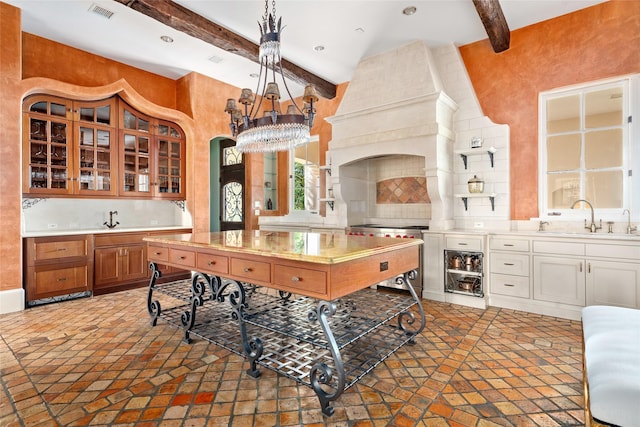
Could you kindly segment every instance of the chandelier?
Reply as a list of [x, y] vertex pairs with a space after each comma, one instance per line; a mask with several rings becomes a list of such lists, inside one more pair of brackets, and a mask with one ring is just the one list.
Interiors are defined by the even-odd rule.
[[[268, 0], [265, 0], [265, 12], [259, 25], [261, 34], [259, 52], [260, 71], [255, 96], [251, 89], [243, 88], [238, 102], [244, 106], [244, 112], [239, 108], [235, 99], [228, 99], [224, 111], [230, 115], [230, 126], [232, 134], [236, 139], [236, 149], [241, 152], [267, 152], [288, 150], [310, 142], [310, 131], [315, 115], [314, 103], [319, 100], [314, 86], [310, 84], [306, 85], [302, 99], [303, 105], [301, 109], [293, 99], [283, 74], [280, 51], [281, 17], [276, 21], [276, 13], [275, 0], [273, 0], [271, 13], [269, 9]], [[285, 114], [282, 113], [280, 102], [280, 89], [275, 79], [279, 74], [290, 101]]]

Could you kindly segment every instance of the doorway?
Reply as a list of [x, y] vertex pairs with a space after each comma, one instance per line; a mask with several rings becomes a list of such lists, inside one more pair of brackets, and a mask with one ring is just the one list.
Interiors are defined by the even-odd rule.
[[220, 193], [219, 197], [220, 227], [220, 231], [233, 230], [243, 230], [245, 227], [245, 172], [244, 157], [242, 153], [235, 149], [235, 141], [230, 139], [221, 139], [219, 146], [220, 172], [219, 182]]

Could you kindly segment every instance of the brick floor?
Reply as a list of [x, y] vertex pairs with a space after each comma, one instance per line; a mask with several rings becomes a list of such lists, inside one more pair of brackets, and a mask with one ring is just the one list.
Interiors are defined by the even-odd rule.
[[482, 310], [423, 300], [428, 323], [414, 344], [404, 346], [342, 394], [334, 404], [335, 412], [330, 418], [323, 415], [314, 391], [303, 385], [265, 369], [257, 380], [245, 374], [248, 364], [242, 357], [194, 336], [191, 344], [183, 343], [183, 331], [161, 319], [152, 328], [146, 306], [146, 289], [124, 292], [46, 305], [0, 316], [0, 426], [81, 426], [88, 425], [167, 426], [448, 426], [584, 426], [580, 322], [494, 308]]

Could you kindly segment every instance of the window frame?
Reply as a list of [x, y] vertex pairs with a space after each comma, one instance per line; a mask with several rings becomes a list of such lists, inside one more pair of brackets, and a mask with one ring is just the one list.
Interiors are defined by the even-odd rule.
[[[623, 121], [622, 125], [623, 161], [622, 165], [623, 179], [622, 208], [598, 208], [594, 206], [595, 221], [627, 221], [627, 216], [623, 213], [625, 209], [631, 210], [631, 221], [637, 221], [640, 216], [640, 150], [640, 134], [637, 130], [638, 125], [632, 121], [634, 114], [638, 122], [640, 107], [640, 74], [636, 74], [574, 85], [568, 87], [558, 88], [538, 93], [538, 206], [540, 219], [558, 221], [584, 220], [584, 209], [552, 209], [548, 207], [547, 138], [547, 104], [549, 100], [580, 94], [581, 104], [580, 120], [581, 119], [580, 133], [584, 135], [586, 131], [584, 127], [584, 94], [618, 86], [622, 86], [623, 91], [622, 108]], [[584, 174], [581, 174], [581, 199], [584, 195]], [[579, 170], [584, 172], [584, 163], [582, 163]], [[582, 147], [584, 147], [584, 138], [582, 138]]]
[[[316, 203], [319, 209], [313, 210], [303, 209], [305, 210], [295, 209], [295, 167], [296, 163], [295, 148], [289, 151], [289, 175], [288, 173], [289, 183], [288, 187], [289, 191], [288, 197], [289, 217], [294, 217], [298, 219], [302, 219], [306, 218], [311, 219], [320, 219], [320, 205], [322, 197], [320, 193], [321, 187], [321, 175], [318, 176], [317, 198]], [[310, 139], [310, 143], [317, 143], [318, 149], [318, 167], [320, 166], [319, 161], [320, 152], [319, 141], [319, 135], [312, 135]]]

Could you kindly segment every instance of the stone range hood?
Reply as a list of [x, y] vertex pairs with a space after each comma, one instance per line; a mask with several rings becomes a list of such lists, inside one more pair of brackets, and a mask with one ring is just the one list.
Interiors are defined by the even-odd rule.
[[[365, 59], [358, 66], [335, 115], [326, 119], [332, 124], [332, 136], [326, 156], [326, 164], [331, 166], [327, 181], [328, 196], [334, 199], [334, 210], [327, 210], [327, 219], [340, 227], [375, 221], [389, 225], [429, 225], [430, 229], [449, 229], [453, 222], [453, 197], [452, 146], [455, 139], [453, 119], [458, 106], [444, 91], [430, 48], [423, 42], [414, 42], [403, 47]], [[396, 169], [399, 178], [407, 175], [424, 174], [431, 203], [412, 207], [399, 205], [380, 214], [376, 209], [376, 172], [371, 167], [384, 168], [385, 157], [397, 163], [399, 159], [411, 159], [413, 167], [406, 170]], [[424, 166], [415, 168], [416, 160]]]

